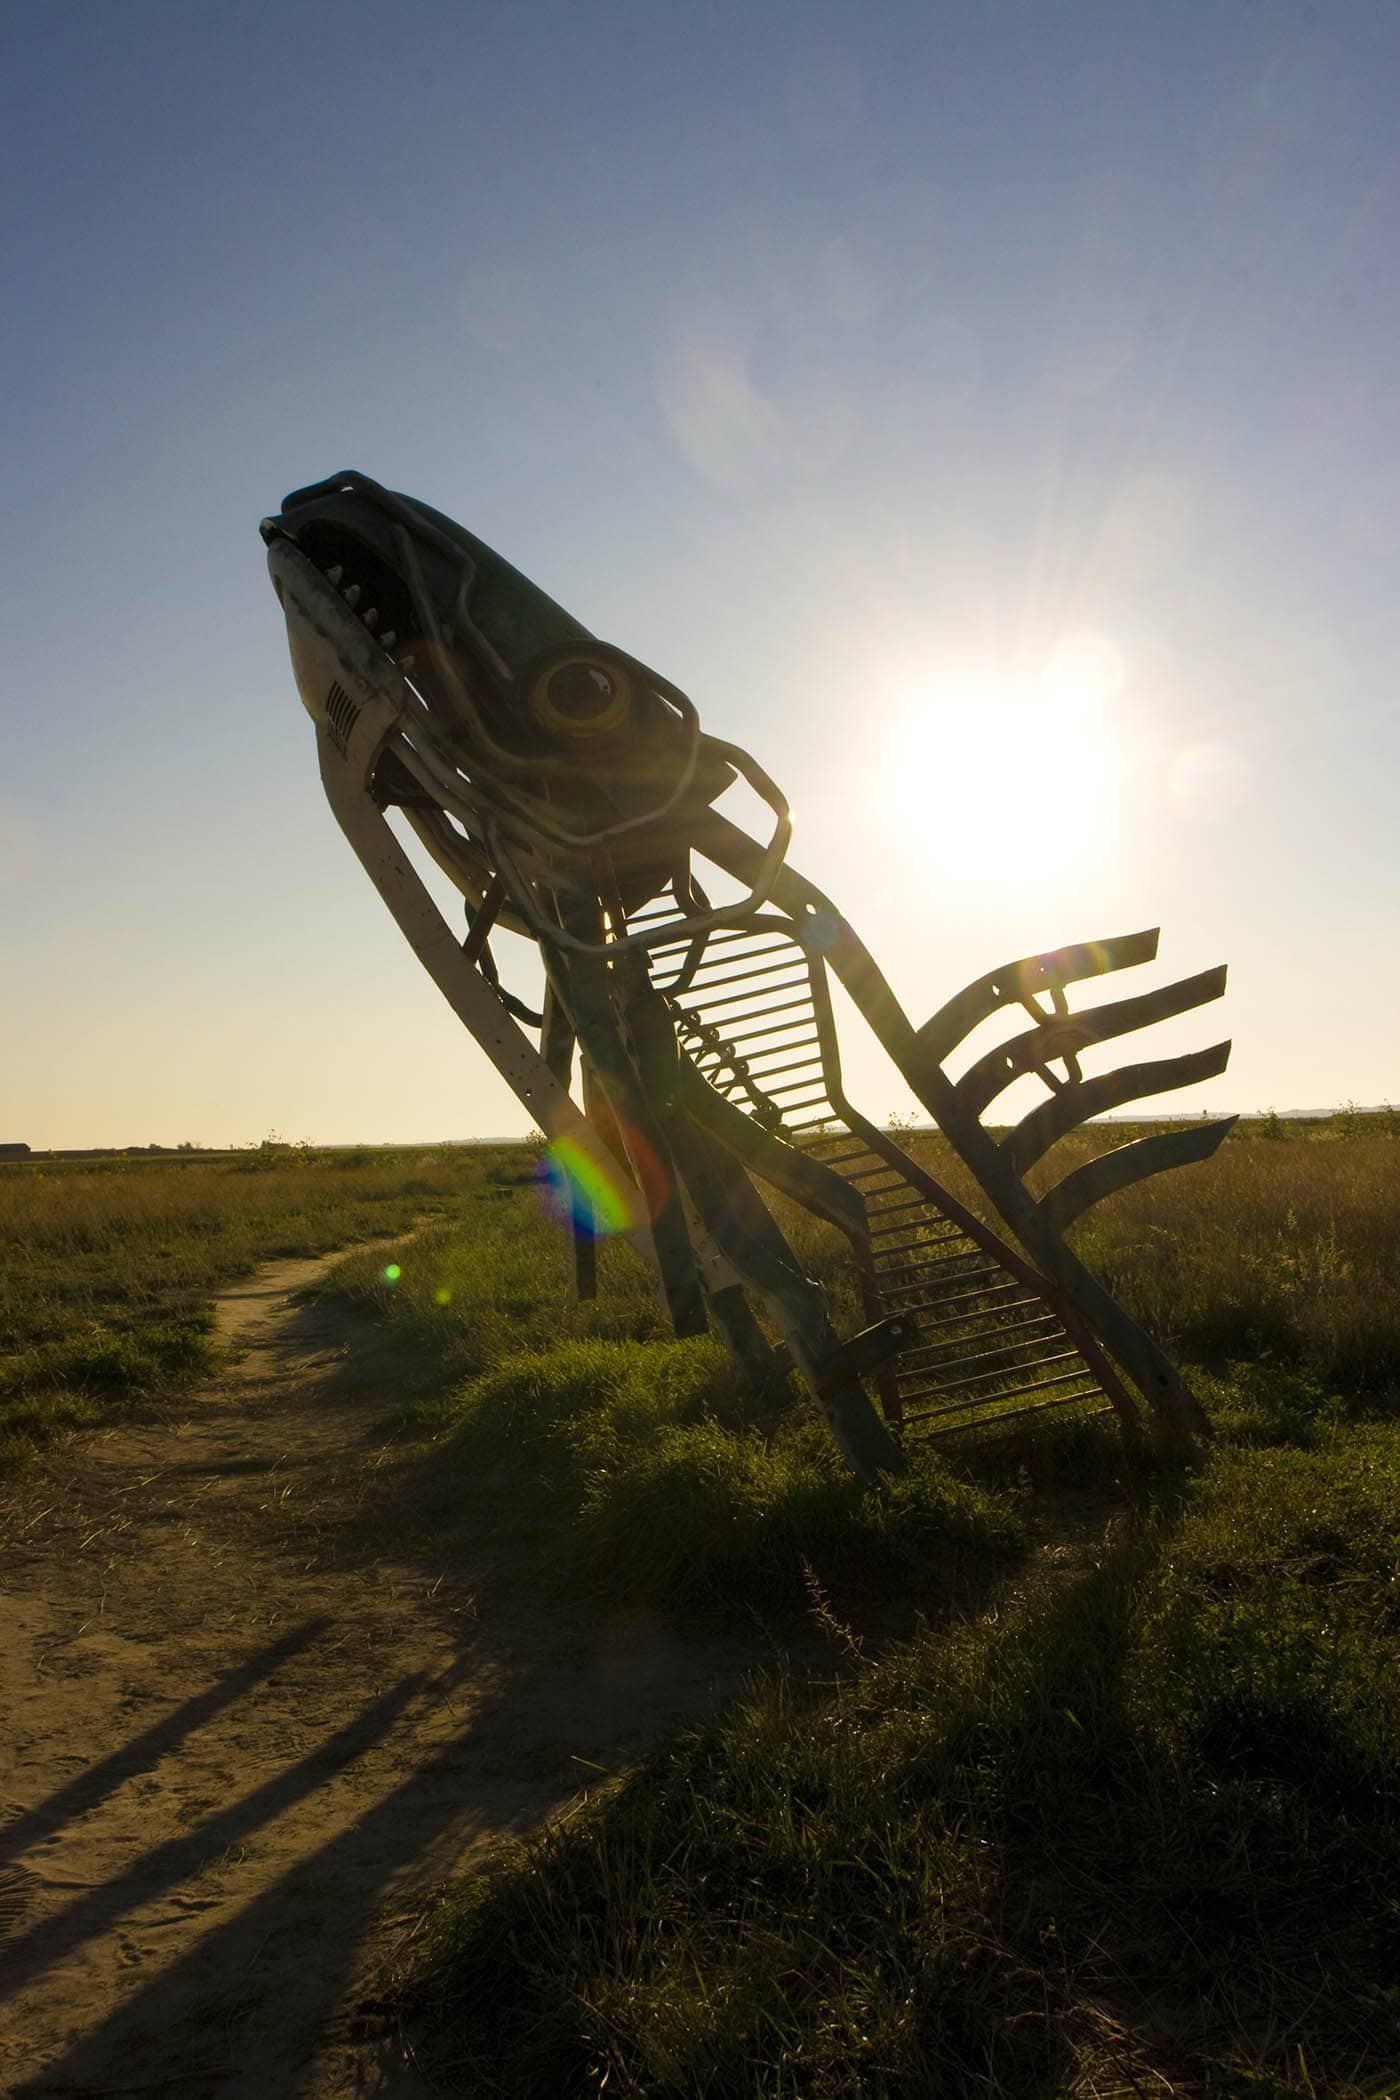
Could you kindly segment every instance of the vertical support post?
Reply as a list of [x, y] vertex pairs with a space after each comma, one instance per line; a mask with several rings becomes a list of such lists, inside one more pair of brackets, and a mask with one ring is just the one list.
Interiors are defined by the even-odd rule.
[[[586, 1190], [570, 1176], [569, 1186], [574, 1295], [576, 1304], [596, 1299], [597, 1292], [596, 1251], [592, 1207]], [[575, 1044], [574, 1026], [551, 985], [546, 985], [540, 1050], [545, 1062], [565, 1091], [570, 1085]]]
[[[590, 955], [570, 954], [567, 963], [557, 962], [575, 1034], [612, 1110], [635, 1177], [651, 1212], [652, 1242], [674, 1331], [680, 1338], [708, 1333], [705, 1298], [687, 1225], [670, 1145], [650, 1102], [657, 1097], [654, 1074], [633, 1065], [612, 996], [609, 963]], [[597, 940], [601, 932], [601, 907], [597, 901], [570, 900], [562, 915], [569, 931]]]

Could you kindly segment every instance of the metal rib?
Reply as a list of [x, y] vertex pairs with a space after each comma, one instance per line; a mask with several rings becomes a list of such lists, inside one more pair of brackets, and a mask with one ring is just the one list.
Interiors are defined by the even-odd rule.
[[1174, 1166], [1203, 1161], [1211, 1156], [1237, 1121], [1237, 1116], [1141, 1139], [1119, 1147], [1065, 1176], [1039, 1203], [1039, 1212], [1054, 1232], [1061, 1233], [1095, 1203], [1153, 1173]]
[[959, 1104], [968, 1114], [980, 1118], [990, 1103], [1018, 1077], [1083, 1049], [1193, 1009], [1223, 995], [1227, 968], [1220, 966], [1135, 998], [1111, 1002], [1075, 1015], [1058, 1016], [1016, 1036], [975, 1062], [955, 1084]]
[[1069, 947], [1012, 962], [970, 985], [949, 1001], [917, 1032], [920, 1051], [940, 1064], [970, 1032], [1003, 1006], [1030, 999], [1034, 993], [1153, 960], [1157, 953], [1159, 929]]

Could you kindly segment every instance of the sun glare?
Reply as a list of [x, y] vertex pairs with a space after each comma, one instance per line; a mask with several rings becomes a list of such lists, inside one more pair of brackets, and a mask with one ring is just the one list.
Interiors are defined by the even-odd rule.
[[938, 677], [908, 697], [892, 743], [895, 800], [906, 823], [917, 827], [927, 856], [941, 867], [986, 879], [1024, 880], [1077, 867], [1107, 841], [1123, 766], [1111, 706], [1124, 684], [1121, 654], [1106, 637], [1081, 634], [1058, 648], [1038, 678], [1015, 680], [970, 670]]

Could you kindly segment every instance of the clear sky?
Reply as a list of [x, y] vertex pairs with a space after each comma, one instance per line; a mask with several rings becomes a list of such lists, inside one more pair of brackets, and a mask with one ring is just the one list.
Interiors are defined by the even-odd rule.
[[[1163, 977], [1230, 961], [1227, 1001], [1161, 1041], [1164, 1050], [1234, 1035], [1231, 1072], [1179, 1106], [1278, 1108], [1400, 1098], [1400, 604], [1396, 568], [1400, 378], [1400, 6], [1224, 0], [702, 5], [49, 0], [7, 10], [0, 135], [7, 212], [4, 736], [0, 796], [4, 931], [0, 1137], [44, 1145], [459, 1136], [520, 1131], [527, 1121], [417, 965], [326, 808], [255, 526], [287, 489], [352, 464], [461, 518], [591, 625], [689, 689], [708, 728], [746, 743], [788, 789], [799, 817], [793, 861], [837, 897], [920, 1020], [967, 980], [1023, 952], [1161, 923]], [[854, 1052], [851, 1094], [877, 1117], [908, 1102], [874, 1054]]]

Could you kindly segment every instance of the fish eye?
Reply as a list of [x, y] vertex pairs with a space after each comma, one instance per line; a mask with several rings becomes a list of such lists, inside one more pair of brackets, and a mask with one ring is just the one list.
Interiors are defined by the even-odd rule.
[[528, 687], [527, 704], [531, 715], [540, 727], [556, 734], [584, 737], [610, 733], [621, 727], [632, 713], [632, 682], [623, 669], [597, 655], [574, 649], [566, 654], [554, 656], [537, 670]]

